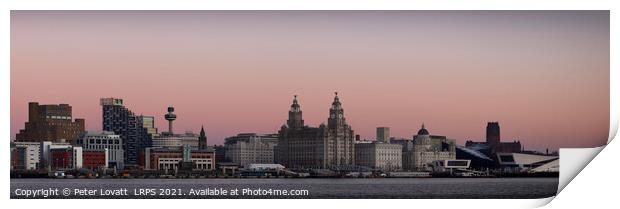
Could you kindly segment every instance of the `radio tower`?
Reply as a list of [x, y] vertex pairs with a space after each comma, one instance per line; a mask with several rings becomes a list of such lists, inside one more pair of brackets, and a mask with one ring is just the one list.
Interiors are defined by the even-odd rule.
[[176, 118], [176, 115], [172, 112], [174, 112], [174, 107], [171, 106], [167, 108], [168, 112], [169, 113], [165, 114], [165, 118], [169, 123], [169, 134], [173, 134], [173, 122]]

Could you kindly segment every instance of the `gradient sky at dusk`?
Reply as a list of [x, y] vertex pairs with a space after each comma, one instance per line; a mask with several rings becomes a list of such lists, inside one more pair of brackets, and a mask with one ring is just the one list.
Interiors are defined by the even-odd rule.
[[27, 103], [32, 100], [44, 104], [68, 103], [73, 106], [73, 118], [85, 118], [88, 130], [101, 130], [100, 97], [123, 97], [126, 106], [138, 114], [155, 115], [160, 132], [168, 127], [163, 117], [167, 106], [174, 105], [178, 117], [175, 123], [176, 131], [192, 130], [197, 133], [203, 123], [211, 144], [221, 144], [224, 138], [242, 132], [275, 133], [285, 121], [294, 94], [298, 94], [306, 125], [316, 126], [326, 121], [334, 90], [338, 91], [348, 122], [362, 138], [374, 138], [376, 126], [390, 126], [393, 136], [411, 138], [423, 122], [432, 134], [445, 135], [461, 144], [467, 139], [484, 140], [486, 121], [499, 121], [503, 141], [521, 140], [526, 149], [542, 150], [546, 148], [599, 146], [607, 142], [609, 123], [609, 11], [150, 11], [12, 11], [11, 16], [11, 139], [23, 127], [27, 117]]

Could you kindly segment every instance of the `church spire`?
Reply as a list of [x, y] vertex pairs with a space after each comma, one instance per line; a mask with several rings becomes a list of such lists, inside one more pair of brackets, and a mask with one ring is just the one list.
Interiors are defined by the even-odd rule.
[[207, 138], [205, 133], [204, 126], [201, 126], [201, 129], [200, 134], [198, 139], [199, 143], [199, 149], [206, 149], [207, 147]]

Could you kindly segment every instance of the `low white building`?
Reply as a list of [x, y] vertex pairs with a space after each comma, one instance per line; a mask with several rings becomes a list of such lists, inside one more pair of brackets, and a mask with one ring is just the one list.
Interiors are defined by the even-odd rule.
[[124, 165], [124, 150], [122, 146], [123, 142], [119, 135], [114, 134], [114, 132], [106, 131], [89, 131], [80, 137], [76, 142], [77, 145], [82, 147], [85, 150], [102, 150], [107, 149], [107, 155], [108, 167], [111, 168], [115, 167], [119, 169], [123, 169]]
[[[162, 170], [177, 170], [179, 167], [179, 163], [184, 159], [180, 157], [175, 157], [177, 158], [158, 158], [159, 169]], [[211, 167], [213, 159], [201, 158], [190, 158], [191, 162], [195, 163], [195, 170], [212, 170], [213, 168]]]
[[370, 167], [370, 168], [379, 169], [386, 171], [397, 171], [402, 169], [402, 145], [398, 144], [394, 144], [386, 143], [376, 141], [371, 143], [355, 143], [355, 159], [356, 165]]
[[559, 158], [557, 159], [547, 163], [545, 163], [537, 167], [531, 169], [529, 172], [537, 173], [538, 172], [559, 172]]
[[255, 171], [262, 171], [277, 170], [281, 170], [285, 168], [283, 165], [279, 164], [248, 164], [246, 167], [247, 169]]
[[274, 134], [260, 135], [253, 133], [243, 133], [236, 136], [225, 138], [225, 157], [226, 159], [243, 167], [250, 164], [274, 164], [274, 148], [277, 144], [278, 136]]
[[501, 169], [506, 172], [559, 172], [559, 156], [545, 155], [540, 155], [520, 153], [497, 153], [497, 158]]
[[34, 170], [39, 168], [41, 154], [41, 143], [37, 142], [15, 142], [13, 147], [11, 156], [12, 160], [12, 168], [17, 169]]
[[194, 167], [193, 170], [198, 170], [209, 171], [215, 169], [215, 153], [213, 149], [195, 149], [188, 145], [184, 147], [156, 147], [146, 148], [144, 152], [145, 156], [145, 170], [178, 170], [180, 162], [185, 161], [185, 162], [190, 161], [194, 163]]
[[471, 160], [458, 159], [455, 160], [439, 160], [434, 162], [433, 165], [433, 170], [436, 171], [447, 171], [453, 169], [466, 169], [470, 168]]

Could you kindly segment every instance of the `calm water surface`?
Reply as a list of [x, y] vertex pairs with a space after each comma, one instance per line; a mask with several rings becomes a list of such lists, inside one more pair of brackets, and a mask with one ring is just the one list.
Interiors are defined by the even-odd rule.
[[[558, 178], [410, 178], [385, 178], [365, 179], [347, 178], [341, 179], [335, 178], [333, 179], [14, 179], [10, 179], [11, 198], [27, 198], [15, 192], [33, 191], [39, 189], [68, 189], [72, 192], [65, 196], [61, 191], [59, 195], [51, 195], [45, 198], [179, 198], [336, 198], [475, 198], [544, 198], [556, 195], [558, 183]], [[257, 189], [268, 190], [308, 190], [307, 195], [297, 196], [269, 195], [240, 195], [236, 196], [194, 195], [189, 194], [190, 189], [203, 190], [207, 188], [229, 190]], [[127, 194], [111, 196], [101, 195], [105, 190], [127, 189]], [[73, 194], [76, 189], [83, 189], [96, 190], [96, 194], [83, 196]], [[135, 195], [139, 189], [155, 189], [155, 195]], [[179, 195], [165, 195], [160, 192], [171, 192], [159, 189], [173, 190]]]

